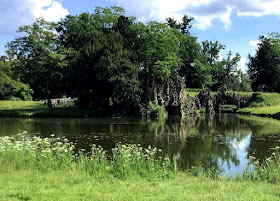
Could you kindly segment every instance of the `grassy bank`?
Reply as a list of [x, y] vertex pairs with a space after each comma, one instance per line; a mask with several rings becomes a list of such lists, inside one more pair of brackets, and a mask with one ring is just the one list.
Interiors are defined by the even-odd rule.
[[39, 107], [39, 102], [35, 101], [6, 101], [0, 100], [0, 110], [8, 110], [25, 109], [35, 109]]
[[167, 156], [161, 156], [160, 150], [153, 147], [143, 148], [138, 145], [123, 145], [119, 144], [113, 149], [111, 154], [105, 152], [101, 147], [93, 146], [90, 154], [81, 153], [73, 154], [74, 145], [66, 139], [60, 139], [53, 136], [49, 138], [29, 137], [24, 133], [16, 136], [0, 138], [0, 200], [114, 200], [271, 200], [279, 200], [280, 196], [280, 178], [279, 174], [280, 154], [277, 152], [262, 165], [252, 159], [252, 163], [256, 166], [255, 171], [251, 171], [237, 178], [222, 178], [210, 172], [202, 172], [199, 168], [184, 172], [177, 172], [176, 163]]
[[82, 109], [74, 106], [74, 103], [72, 102], [60, 104], [51, 109], [50, 109], [45, 105], [40, 106], [40, 102], [36, 101], [0, 101], [0, 116], [7, 117], [35, 117], [66, 118], [76, 118], [97, 117], [102, 116], [103, 112], [96, 111], [91, 109]]
[[257, 95], [252, 97], [249, 101], [247, 107], [239, 109], [237, 112], [239, 113], [248, 114], [258, 115], [265, 116], [270, 116], [274, 117], [278, 116], [278, 113], [280, 113], [280, 94], [276, 93], [261, 93]]
[[[197, 96], [201, 90], [202, 89], [194, 89], [188, 88], [186, 92], [186, 94], [193, 98]], [[232, 91], [228, 91], [229, 93], [233, 93], [243, 96], [252, 96], [252, 92], [248, 92]], [[211, 92], [211, 95], [216, 95], [219, 93], [217, 92]]]
[[243, 200], [253, 201], [257, 200], [268, 201], [279, 200], [279, 186], [261, 182], [237, 181], [225, 179], [217, 180], [212, 180], [208, 178], [201, 178], [189, 176], [185, 174], [181, 174], [177, 177], [173, 179], [130, 179], [125, 180], [114, 178], [97, 179], [87, 174], [74, 171], [54, 171], [42, 172], [26, 170], [22, 171], [9, 170], [11, 171], [0, 171], [0, 200], [5, 201], [28, 200], [62, 201], [97, 200], [118, 200], [122, 201], [141, 200], [203, 200], [234, 200], [238, 201]]

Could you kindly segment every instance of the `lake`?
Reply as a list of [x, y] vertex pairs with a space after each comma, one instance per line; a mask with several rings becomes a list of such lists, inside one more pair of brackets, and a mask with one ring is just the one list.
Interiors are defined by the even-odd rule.
[[194, 166], [200, 165], [205, 168], [214, 167], [218, 168], [224, 175], [231, 176], [242, 172], [247, 165], [249, 156], [254, 156], [261, 161], [272, 154], [273, 148], [280, 145], [280, 121], [268, 118], [233, 114], [222, 114], [218, 115], [202, 115], [181, 120], [180, 117], [170, 117], [164, 121], [148, 121], [135, 118], [95, 119], [58, 119], [36, 118], [0, 118], [0, 136], [13, 135], [21, 131], [27, 131], [29, 135], [37, 135], [47, 137], [54, 133], [57, 137], [66, 137], [71, 141], [75, 142], [78, 149], [90, 150], [90, 144], [96, 144], [101, 145], [105, 150], [110, 150], [118, 143], [141, 144], [143, 147], [154, 146], [162, 149], [165, 154], [169, 154], [177, 158], [179, 168], [184, 170]]

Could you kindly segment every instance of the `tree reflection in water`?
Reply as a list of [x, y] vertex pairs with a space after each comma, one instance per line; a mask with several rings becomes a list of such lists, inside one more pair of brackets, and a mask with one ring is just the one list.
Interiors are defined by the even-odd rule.
[[165, 154], [175, 155], [178, 159], [178, 164], [181, 169], [185, 169], [194, 166], [200, 165], [206, 169], [215, 167], [219, 170], [229, 172], [233, 169], [239, 166], [239, 172], [242, 171], [242, 167], [246, 165], [246, 161], [249, 155], [253, 155], [258, 159], [263, 159], [271, 154], [272, 150], [269, 149], [279, 145], [280, 139], [280, 121], [267, 118], [230, 114], [223, 114], [219, 115], [203, 115], [190, 117], [186, 120], [179, 117], [170, 117], [166, 120], [157, 121], [153, 120], [143, 120], [135, 118], [105, 119], [49, 119], [9, 118], [0, 118], [0, 136], [7, 135], [13, 135], [21, 131], [26, 130], [31, 135], [51, 136], [52, 133], [60, 137], [66, 137], [70, 140], [76, 142], [77, 147], [89, 150], [92, 143], [100, 145], [107, 150], [112, 149], [118, 142], [134, 144], [140, 144], [145, 147], [151, 145], [162, 149]]

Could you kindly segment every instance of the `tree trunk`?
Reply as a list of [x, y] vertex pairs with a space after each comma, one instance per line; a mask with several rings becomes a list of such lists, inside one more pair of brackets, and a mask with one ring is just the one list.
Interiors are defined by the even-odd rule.
[[48, 87], [48, 83], [47, 86], [47, 104], [49, 109], [52, 109], [52, 103], [50, 97], [50, 93]]

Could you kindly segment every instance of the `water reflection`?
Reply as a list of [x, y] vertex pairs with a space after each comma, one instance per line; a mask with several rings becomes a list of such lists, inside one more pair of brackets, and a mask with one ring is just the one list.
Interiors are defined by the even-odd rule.
[[188, 119], [181, 119], [178, 117], [171, 117], [165, 121], [144, 121], [136, 118], [106, 119], [40, 119], [18, 118], [0, 118], [0, 136], [17, 134], [20, 131], [26, 130], [29, 134], [34, 135], [48, 136], [53, 133], [60, 137], [64, 136], [77, 143], [78, 148], [89, 149], [89, 145], [93, 143], [98, 144], [109, 150], [114, 147], [116, 143], [120, 142], [125, 143], [140, 144], [145, 147], [151, 145], [160, 148], [167, 154], [175, 155], [178, 158], [179, 168], [184, 169], [200, 164], [205, 168], [215, 167], [228, 175], [241, 172], [248, 162], [248, 156], [253, 155], [258, 159], [262, 160], [271, 154], [271, 148], [280, 144], [280, 121], [265, 118], [228, 114], [211, 116], [207, 115], [193, 117]]

